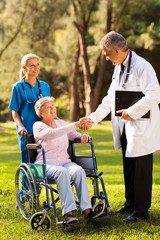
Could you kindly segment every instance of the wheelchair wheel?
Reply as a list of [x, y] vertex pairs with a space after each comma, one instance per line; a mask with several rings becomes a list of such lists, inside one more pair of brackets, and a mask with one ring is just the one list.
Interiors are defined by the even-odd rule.
[[22, 215], [25, 219], [30, 219], [31, 217], [37, 209], [37, 194], [35, 194], [36, 185], [34, 180], [30, 173], [29, 168], [27, 164], [21, 164], [19, 168], [17, 170], [15, 178], [15, 185], [16, 191], [17, 205]]
[[42, 230], [46, 230], [50, 228], [51, 228], [51, 220], [49, 216], [46, 213], [42, 212], [38, 212], [36, 213], [31, 217], [30, 221], [30, 225], [33, 230], [42, 231]]
[[96, 203], [95, 203], [92, 208], [93, 211], [96, 212], [100, 212], [104, 213], [104, 212], [106, 209], [105, 201], [100, 201]]
[[28, 175], [31, 182], [32, 188], [33, 188], [34, 196], [34, 207], [33, 205], [34, 209], [34, 212], [38, 212], [39, 210], [39, 202], [40, 188], [38, 183], [36, 182], [32, 172], [30, 168], [27, 164], [24, 163], [20, 165], [22, 167], [26, 170]]

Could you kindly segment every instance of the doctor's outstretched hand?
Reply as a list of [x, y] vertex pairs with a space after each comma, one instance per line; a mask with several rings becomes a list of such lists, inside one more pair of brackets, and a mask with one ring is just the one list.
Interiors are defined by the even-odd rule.
[[93, 122], [90, 118], [84, 117], [80, 119], [79, 124], [79, 128], [82, 130], [88, 130], [92, 127], [93, 123]]
[[128, 121], [132, 121], [133, 119], [128, 115], [130, 114], [128, 114], [126, 109], [121, 109], [123, 110], [116, 111], [118, 114], [122, 113], [121, 119], [128, 120]]

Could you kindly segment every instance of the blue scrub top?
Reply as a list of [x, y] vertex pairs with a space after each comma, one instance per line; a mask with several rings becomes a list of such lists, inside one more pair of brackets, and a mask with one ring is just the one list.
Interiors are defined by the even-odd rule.
[[[27, 130], [29, 134], [33, 134], [33, 125], [35, 122], [40, 120], [40, 119], [36, 114], [34, 108], [35, 103], [39, 98], [40, 94], [38, 85], [37, 81], [35, 87], [34, 87], [29, 83], [24, 80], [23, 85], [25, 90], [25, 94], [22, 87], [22, 83], [19, 81], [17, 82], [13, 85], [11, 98], [9, 106], [10, 109], [15, 111], [19, 113], [22, 123]], [[39, 81], [41, 88], [43, 97], [50, 96], [50, 89], [49, 85], [45, 82], [40, 80]], [[23, 151], [26, 149], [25, 146], [25, 137], [23, 136], [18, 135], [19, 145], [20, 150]], [[17, 131], [18, 133], [18, 127], [16, 124]], [[32, 103], [27, 103], [29, 102], [34, 102]], [[26, 92], [27, 98], [25, 95]]]

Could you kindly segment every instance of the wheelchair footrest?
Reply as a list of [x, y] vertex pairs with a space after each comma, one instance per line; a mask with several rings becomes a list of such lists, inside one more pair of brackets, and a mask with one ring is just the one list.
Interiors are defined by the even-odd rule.
[[62, 220], [62, 222], [58, 222], [57, 225], [58, 228], [69, 227], [75, 226], [83, 223], [84, 222], [80, 222], [80, 221], [76, 223], [68, 223], [68, 224], [63, 222]]
[[108, 215], [104, 214], [102, 215], [98, 218], [92, 219], [88, 222], [96, 222], [100, 221], [111, 218], [113, 216], [110, 214], [106, 214]]

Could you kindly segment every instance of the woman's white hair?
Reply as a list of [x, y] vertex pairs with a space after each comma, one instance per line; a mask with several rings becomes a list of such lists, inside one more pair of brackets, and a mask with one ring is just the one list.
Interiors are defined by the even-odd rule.
[[34, 109], [35, 107], [35, 111], [39, 118], [40, 117], [41, 119], [41, 114], [43, 110], [43, 106], [44, 107], [46, 103], [50, 102], [54, 103], [55, 98], [51, 97], [43, 97], [45, 98], [40, 98], [36, 103]]

